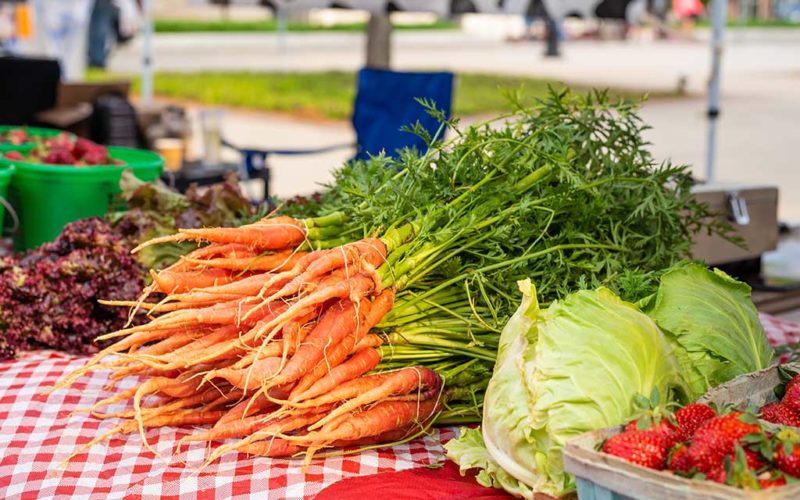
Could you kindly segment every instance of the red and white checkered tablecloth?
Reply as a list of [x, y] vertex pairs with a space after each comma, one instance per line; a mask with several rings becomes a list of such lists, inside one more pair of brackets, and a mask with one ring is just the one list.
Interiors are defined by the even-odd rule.
[[[163, 458], [144, 450], [139, 435], [118, 436], [94, 446], [65, 465], [59, 465], [81, 445], [115, 425], [114, 420], [99, 421], [84, 414], [71, 414], [76, 408], [87, 407], [108, 395], [102, 388], [107, 382], [108, 372], [98, 372], [79, 381], [73, 388], [45, 396], [44, 390], [67, 372], [82, 365], [86, 359], [45, 351], [24, 354], [19, 360], [0, 363], [0, 498], [152, 498], [183, 499], [305, 498], [312, 497], [325, 487], [346, 477], [407, 469], [444, 461], [442, 442], [456, 435], [453, 428], [434, 430], [431, 435], [400, 446], [363, 452], [356, 455], [315, 459], [305, 472], [299, 460], [254, 458], [241, 454], [229, 454], [205, 469], [199, 470], [205, 456], [204, 444], [196, 443], [179, 455], [174, 455], [174, 446], [178, 439], [189, 433], [187, 429], [151, 429], [146, 436]], [[762, 314], [762, 322], [773, 345], [800, 342], [800, 324], [783, 322]], [[121, 411], [127, 403], [121, 403], [109, 411]], [[127, 380], [123, 388], [136, 384], [136, 380]]]

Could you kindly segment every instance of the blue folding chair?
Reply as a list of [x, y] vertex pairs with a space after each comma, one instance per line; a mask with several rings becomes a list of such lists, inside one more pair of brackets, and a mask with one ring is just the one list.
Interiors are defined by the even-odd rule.
[[429, 115], [421, 105], [416, 102], [414, 98], [424, 98], [434, 101], [437, 107], [449, 118], [451, 111], [453, 84], [453, 74], [448, 72], [400, 72], [365, 68], [359, 71], [352, 122], [357, 138], [357, 144], [348, 143], [309, 149], [263, 149], [238, 147], [225, 140], [224, 145], [240, 152], [243, 159], [243, 175], [249, 179], [263, 179], [265, 199], [269, 198], [270, 170], [268, 160], [271, 155], [300, 155], [317, 154], [345, 148], [356, 148], [355, 159], [365, 159], [383, 152], [391, 156], [404, 148], [415, 148], [423, 153], [427, 148], [426, 142], [415, 134], [401, 131], [402, 126], [418, 123], [432, 135], [437, 131], [440, 125], [437, 119]]

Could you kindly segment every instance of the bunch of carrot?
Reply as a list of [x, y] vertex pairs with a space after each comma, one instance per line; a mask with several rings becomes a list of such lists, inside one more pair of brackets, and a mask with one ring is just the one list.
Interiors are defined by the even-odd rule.
[[[310, 240], [310, 236], [335, 233], [335, 218], [299, 221], [288, 217], [273, 217], [239, 228], [190, 229], [145, 244], [182, 240], [209, 242], [153, 276], [153, 283], [137, 302], [105, 302], [110, 305], [131, 306], [133, 314], [147, 312], [149, 322], [103, 335], [102, 339], [121, 338], [55, 386], [65, 387], [90, 370], [110, 367], [114, 383], [127, 376], [140, 376], [143, 383], [96, 403], [89, 411], [98, 418], [120, 417], [122, 423], [90, 444], [121, 432], [140, 432], [148, 447], [144, 429], [153, 427], [210, 424], [212, 428], [186, 437], [183, 442], [234, 439], [239, 441], [215, 449], [209, 461], [231, 449], [264, 456], [287, 456], [306, 450], [309, 458], [320, 448], [390, 442], [408, 438], [425, 429], [444, 404], [443, 378], [428, 367], [410, 366], [374, 371], [381, 361], [385, 338], [370, 331], [393, 309], [395, 289], [383, 286], [377, 269], [387, 260], [387, 246], [381, 239], [362, 239], [351, 243], [308, 251], [303, 248], [333, 246], [320, 239]], [[102, 413], [102, 407], [125, 400], [131, 400], [133, 409], [119, 413]]]

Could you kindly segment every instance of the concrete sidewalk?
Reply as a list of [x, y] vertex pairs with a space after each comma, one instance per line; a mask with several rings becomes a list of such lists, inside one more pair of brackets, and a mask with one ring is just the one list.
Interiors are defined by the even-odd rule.
[[[647, 134], [657, 157], [693, 165], [698, 178], [704, 175], [706, 127], [704, 91], [710, 64], [710, 48], [702, 41], [569, 42], [563, 45], [564, 57], [550, 60], [541, 57], [541, 43], [510, 43], [452, 32], [397, 32], [394, 41], [394, 67], [398, 69], [447, 69], [459, 72], [479, 72], [547, 77], [573, 83], [654, 91], [672, 90], [681, 85], [691, 94], [687, 99], [655, 100], [644, 105], [643, 116], [653, 128]], [[723, 98], [720, 122], [717, 178], [722, 181], [780, 185], [781, 189], [780, 217], [800, 222], [800, 174], [795, 143], [800, 132], [800, 30], [730, 30], [723, 65]], [[175, 71], [226, 70], [279, 71], [355, 70], [362, 64], [363, 36], [356, 33], [290, 33], [283, 41], [276, 34], [182, 34], [158, 35], [155, 40], [155, 60], [157, 69]], [[266, 147], [316, 146], [353, 140], [348, 123], [304, 123], [282, 116], [230, 111], [225, 122], [228, 135], [248, 144]], [[349, 151], [316, 157], [275, 159], [275, 189], [279, 195], [313, 191], [318, 183], [330, 179], [329, 169], [350, 156]], [[111, 61], [111, 71], [136, 72], [139, 67], [139, 41], [117, 53]]]

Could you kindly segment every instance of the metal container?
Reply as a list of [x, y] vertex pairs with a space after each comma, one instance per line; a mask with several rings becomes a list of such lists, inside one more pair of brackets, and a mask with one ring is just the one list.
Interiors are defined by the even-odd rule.
[[717, 235], [711, 236], [705, 233], [698, 233], [694, 239], [693, 257], [712, 265], [718, 265], [757, 258], [767, 251], [774, 250], [778, 242], [778, 223], [777, 219], [778, 201], [778, 188], [773, 186], [760, 186], [712, 183], [698, 185], [693, 188], [697, 200], [708, 204], [712, 212], [729, 221], [736, 231], [736, 235], [742, 238], [745, 247], [738, 246]]

